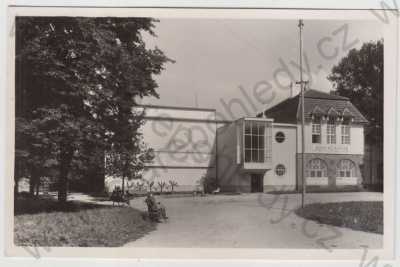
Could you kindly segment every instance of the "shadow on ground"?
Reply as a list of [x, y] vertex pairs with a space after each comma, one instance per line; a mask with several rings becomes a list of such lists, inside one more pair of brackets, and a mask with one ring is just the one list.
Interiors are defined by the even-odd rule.
[[98, 204], [92, 203], [87, 203], [76, 201], [68, 201], [63, 204], [58, 203], [58, 201], [50, 196], [33, 197], [28, 194], [19, 194], [14, 200], [14, 215], [33, 214], [39, 213], [60, 212], [75, 212], [90, 209], [99, 208], [104, 206]]

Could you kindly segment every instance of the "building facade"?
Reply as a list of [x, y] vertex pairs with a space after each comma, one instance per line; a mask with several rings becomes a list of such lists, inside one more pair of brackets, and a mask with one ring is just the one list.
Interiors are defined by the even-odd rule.
[[215, 158], [216, 150], [215, 146], [216, 132], [218, 125], [215, 119], [215, 110], [211, 109], [155, 106], [142, 106], [145, 110], [145, 123], [142, 127], [142, 133], [144, 137], [144, 142], [154, 150], [154, 160], [146, 164], [146, 168], [142, 175], [143, 179], [150, 181], [154, 181], [156, 187], [159, 182], [165, 182], [174, 181], [178, 183], [176, 190], [181, 191], [189, 191], [198, 190], [200, 183], [201, 177], [216, 177], [216, 171]]
[[[174, 180], [179, 184], [178, 190], [187, 191], [197, 190], [203, 177], [214, 181], [221, 191], [234, 192], [254, 192], [299, 190], [302, 186], [302, 169], [301, 102], [298, 94], [285, 100], [253, 117], [247, 117], [232, 121], [217, 121], [215, 110], [194, 108], [150, 106], [143, 106], [146, 111], [146, 122], [143, 128], [143, 135], [147, 144], [155, 150], [155, 161], [148, 163], [143, 174], [144, 179], [151, 179], [156, 182]], [[322, 188], [339, 191], [349, 187], [355, 188], [363, 186], [364, 146], [364, 127], [368, 122], [364, 117], [347, 98], [314, 90], [307, 90], [305, 94], [304, 174], [308, 190], [316, 190]]]

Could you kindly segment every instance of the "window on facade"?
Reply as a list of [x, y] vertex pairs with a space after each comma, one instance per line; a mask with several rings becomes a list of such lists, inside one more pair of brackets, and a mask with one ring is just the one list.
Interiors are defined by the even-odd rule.
[[313, 121], [312, 124], [312, 143], [317, 143], [317, 144], [321, 143], [321, 125], [319, 121]]
[[308, 177], [318, 178], [319, 177], [327, 177], [327, 166], [325, 162], [323, 160], [319, 159], [313, 159], [307, 164], [306, 169], [308, 173]]
[[265, 156], [265, 124], [260, 122], [252, 121], [245, 121], [244, 144], [245, 162], [264, 162]]
[[350, 160], [340, 160], [337, 167], [337, 176], [343, 178], [348, 177], [355, 177], [355, 164]]
[[275, 138], [276, 142], [280, 143], [284, 142], [285, 138], [285, 134], [282, 132], [277, 132], [275, 136]]
[[341, 143], [344, 144], [350, 144], [350, 125], [347, 123], [345, 123], [341, 125]]
[[327, 125], [327, 143], [330, 144], [336, 144], [336, 125], [334, 119], [335, 118], [329, 118]]
[[275, 169], [275, 171], [276, 175], [281, 176], [282, 176], [286, 173], [286, 169], [284, 165], [282, 164], [278, 164]]

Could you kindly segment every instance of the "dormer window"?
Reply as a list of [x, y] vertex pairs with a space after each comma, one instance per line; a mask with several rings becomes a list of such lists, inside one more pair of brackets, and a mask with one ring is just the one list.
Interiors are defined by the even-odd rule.
[[351, 139], [350, 136], [350, 120], [348, 119], [344, 119], [341, 126], [341, 144], [350, 144]]
[[312, 122], [312, 143], [315, 144], [320, 144], [321, 142], [321, 120], [318, 118], [314, 118]]
[[329, 117], [327, 123], [327, 144], [336, 144], [336, 130], [335, 117]]

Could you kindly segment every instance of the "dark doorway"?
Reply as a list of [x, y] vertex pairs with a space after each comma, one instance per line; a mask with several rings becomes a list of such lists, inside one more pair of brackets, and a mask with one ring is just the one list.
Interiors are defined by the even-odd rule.
[[263, 174], [251, 174], [251, 192], [263, 192]]

